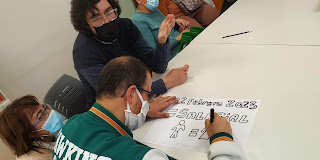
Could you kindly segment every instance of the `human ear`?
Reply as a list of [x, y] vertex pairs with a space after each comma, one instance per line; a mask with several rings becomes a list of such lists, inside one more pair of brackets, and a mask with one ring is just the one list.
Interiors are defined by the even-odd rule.
[[133, 94], [134, 94], [136, 90], [136, 86], [134, 85], [130, 86], [127, 90], [126, 95], [125, 95], [129, 104], [131, 104], [133, 100]]

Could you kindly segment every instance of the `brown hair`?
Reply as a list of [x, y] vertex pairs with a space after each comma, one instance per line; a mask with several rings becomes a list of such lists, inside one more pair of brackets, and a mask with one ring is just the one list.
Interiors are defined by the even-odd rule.
[[112, 97], [112, 98], [116, 97], [120, 97], [120, 95], [119, 91], [123, 89], [125, 89], [131, 86], [132, 85], [136, 85], [141, 87], [145, 84], [148, 72], [151, 76], [151, 71], [143, 62], [138, 59], [134, 57], [128, 56], [122, 56], [124, 57], [119, 57], [114, 59], [110, 61], [105, 65], [98, 78], [97, 98], [100, 99], [104, 96]]
[[[71, 21], [73, 25], [75, 30], [84, 34], [87, 36], [93, 35], [92, 34], [92, 33], [87, 22], [86, 17], [88, 11], [94, 14], [94, 10], [98, 10], [95, 6], [101, 0], [71, 0], [71, 9], [70, 13]], [[118, 17], [121, 13], [121, 10], [118, 0], [107, 0], [111, 6], [115, 9], [116, 8], [118, 13]]]
[[40, 104], [35, 96], [31, 95], [27, 95], [15, 100], [10, 104], [4, 108], [0, 115], [0, 138], [13, 150], [15, 155], [19, 156], [27, 153], [32, 150], [36, 150], [37, 147], [32, 145], [32, 134], [35, 129], [33, 125], [30, 122], [29, 114], [32, 116], [35, 111]]
[[138, 6], [138, 2], [136, 0], [132, 0], [134, 4], [135, 8], [139, 7]]

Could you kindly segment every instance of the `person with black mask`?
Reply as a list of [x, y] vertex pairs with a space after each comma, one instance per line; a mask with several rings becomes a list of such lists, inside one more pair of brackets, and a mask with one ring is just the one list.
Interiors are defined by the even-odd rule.
[[[107, 64], [112, 59], [123, 56], [132, 56], [138, 58], [148, 66], [153, 72], [162, 73], [166, 70], [170, 56], [170, 44], [168, 38], [169, 33], [176, 23], [172, 15], [167, 16], [160, 27], [155, 49], [149, 46], [136, 26], [132, 23], [130, 19], [124, 18], [119, 18], [121, 11], [121, 9], [117, 0], [71, 0], [71, 20], [74, 27], [79, 33], [74, 43], [73, 54], [74, 66], [85, 89], [87, 100], [87, 106], [88, 110], [94, 103], [97, 89], [97, 82], [98, 76], [105, 64]], [[183, 84], [187, 79], [187, 73], [189, 66], [185, 64], [185, 66], [171, 70], [165, 78], [156, 81], [152, 83], [152, 93], [159, 95], [167, 92], [167, 89]], [[150, 104], [159, 107], [167, 107], [172, 104], [178, 102], [172, 97], [167, 97], [166, 101]], [[154, 117], [168, 117], [168, 114], [164, 113], [157, 113]], [[109, 75], [113, 77], [118, 75]]]

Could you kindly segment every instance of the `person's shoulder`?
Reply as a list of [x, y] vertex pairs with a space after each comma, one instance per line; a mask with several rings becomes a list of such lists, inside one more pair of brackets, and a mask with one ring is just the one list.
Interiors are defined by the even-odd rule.
[[157, 8], [154, 12], [157, 14], [159, 14], [164, 16], [164, 14]]
[[78, 131], [78, 129], [84, 126], [91, 126], [87, 124], [88, 120], [86, 114], [88, 112], [84, 112], [84, 113], [74, 115], [70, 118], [68, 120], [63, 126], [62, 129], [62, 131], [64, 135], [68, 135], [73, 134]]
[[119, 19], [120, 23], [121, 26], [131, 25], [132, 23], [132, 21], [128, 18], [121, 18]]
[[76, 66], [81, 66], [88, 63], [88, 59], [96, 58], [98, 56], [96, 55], [99, 51], [99, 50], [101, 47], [98, 42], [93, 36], [87, 36], [82, 33], [79, 33], [75, 41], [72, 52], [73, 56], [73, 60]]
[[80, 48], [84, 46], [87, 42], [88, 40], [88, 36], [87, 36], [80, 32], [80, 34], [79, 32], [75, 40], [74, 47], [75, 48]]
[[144, 13], [144, 14], [140, 12], [135, 11], [130, 19], [134, 22], [144, 21], [146, 17], [147, 14]]
[[140, 28], [141, 26], [145, 26], [148, 25], [148, 22], [144, 19], [140, 17], [139, 18], [135, 18], [131, 19], [133, 24], [137, 27]]
[[130, 19], [126, 18], [120, 18], [120, 24], [121, 32], [124, 33], [119, 36], [126, 36], [121, 38], [123, 38], [127, 40], [127, 37], [128, 35], [131, 36], [129, 35], [133, 36], [137, 36], [138, 32], [137, 30], [139, 29], [137, 27]]
[[39, 148], [38, 150], [37, 148], [37, 151], [32, 150], [25, 154], [15, 158], [17, 159], [15, 160], [51, 160], [52, 158], [52, 150], [48, 149]]
[[76, 123], [82, 120], [83, 118], [83, 114], [87, 113], [85, 112], [83, 113], [82, 113], [74, 115], [65, 122], [64, 126], [71, 125], [69, 124], [73, 125], [73, 123]]

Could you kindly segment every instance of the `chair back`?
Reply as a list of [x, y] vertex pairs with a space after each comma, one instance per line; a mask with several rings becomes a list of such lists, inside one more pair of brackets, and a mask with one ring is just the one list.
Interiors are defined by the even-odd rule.
[[58, 112], [64, 116], [68, 119], [74, 115], [77, 114], [85, 112], [89, 109], [86, 108], [86, 98], [82, 83], [78, 80], [68, 75], [64, 74], [56, 81], [46, 94], [43, 101], [44, 104], [49, 104], [54, 110]]

